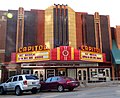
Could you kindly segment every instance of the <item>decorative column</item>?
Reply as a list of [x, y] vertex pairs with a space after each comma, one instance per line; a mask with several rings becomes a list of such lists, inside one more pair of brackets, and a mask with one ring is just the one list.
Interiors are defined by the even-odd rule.
[[100, 21], [100, 17], [98, 12], [95, 12], [94, 16], [94, 20], [95, 30], [95, 36], [96, 44], [96, 48], [100, 48], [102, 53], [102, 46], [101, 33]]
[[18, 52], [18, 49], [21, 47], [23, 47], [24, 33], [24, 10], [21, 6], [18, 11], [17, 24], [17, 28], [16, 41], [16, 52]]

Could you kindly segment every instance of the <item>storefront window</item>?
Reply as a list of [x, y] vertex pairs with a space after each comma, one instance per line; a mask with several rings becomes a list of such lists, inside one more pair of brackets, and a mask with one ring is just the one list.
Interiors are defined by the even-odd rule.
[[97, 73], [98, 73], [97, 69], [90, 69], [92, 79], [93, 78], [97, 78]]
[[98, 77], [102, 77], [100, 78], [105, 77], [105, 69], [98, 69]]
[[45, 71], [47, 71], [46, 75], [47, 73], [47, 78], [55, 76], [55, 69], [48, 69]]
[[76, 69], [70, 69], [72, 68], [68, 69], [67, 68], [67, 73], [68, 77], [70, 77], [76, 79]]
[[16, 71], [9, 71], [9, 77], [12, 76], [16, 75]]
[[22, 72], [22, 74], [33, 74], [33, 70], [29, 69], [23, 69]]
[[110, 79], [110, 69], [106, 68], [90, 68], [90, 80], [97, 80], [102, 81], [106, 81], [106, 77], [107, 79], [109, 77]]
[[59, 68], [57, 69], [58, 73], [58, 76], [66, 76], [66, 68]]

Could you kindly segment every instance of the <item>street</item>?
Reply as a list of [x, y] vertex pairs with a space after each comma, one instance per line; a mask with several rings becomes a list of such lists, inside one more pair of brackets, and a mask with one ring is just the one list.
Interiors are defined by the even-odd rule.
[[5, 95], [0, 95], [0, 98], [68, 98], [66, 97], [71, 98], [120, 98], [120, 86], [118, 86], [120, 85], [116, 86], [100, 87], [86, 87], [78, 88], [73, 91], [70, 92], [66, 91], [61, 93], [56, 91], [46, 92], [42, 92], [35, 94], [31, 94], [31, 92], [24, 93], [23, 95], [19, 96], [14, 95], [14, 93], [10, 94], [12, 93]]

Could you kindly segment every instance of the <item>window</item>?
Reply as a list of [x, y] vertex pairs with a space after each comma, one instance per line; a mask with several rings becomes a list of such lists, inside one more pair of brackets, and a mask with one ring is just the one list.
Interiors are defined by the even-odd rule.
[[17, 81], [17, 77], [14, 77], [13, 80], [13, 82]]
[[16, 73], [16, 71], [9, 71], [9, 76], [14, 76]]
[[53, 69], [47, 69], [47, 74], [46, 72], [47, 78], [55, 76], [55, 70]]
[[37, 76], [33, 75], [27, 75], [25, 76], [27, 80], [37, 80], [39, 78]]
[[45, 81], [47, 82], [51, 82], [52, 78], [49, 78]]
[[73, 69], [69, 68], [71, 69], [67, 69], [67, 71], [68, 77], [75, 78], [76, 78], [76, 69], [75, 68]]
[[12, 81], [12, 78], [13, 77], [9, 78], [6, 82], [7, 83]]
[[90, 77], [93, 81], [93, 79], [96, 80], [103, 80], [103, 81], [107, 78], [105, 77], [110, 77], [110, 73], [109, 75], [110, 72], [108, 68], [90, 68]]
[[90, 69], [92, 79], [93, 78], [97, 78], [98, 70], [99, 69]]
[[55, 82], [59, 79], [57, 77], [53, 77], [51, 81], [51, 82]]
[[23, 77], [21, 76], [19, 76], [19, 81], [23, 80]]
[[24, 74], [32, 74], [30, 69], [23, 69], [22, 72]]

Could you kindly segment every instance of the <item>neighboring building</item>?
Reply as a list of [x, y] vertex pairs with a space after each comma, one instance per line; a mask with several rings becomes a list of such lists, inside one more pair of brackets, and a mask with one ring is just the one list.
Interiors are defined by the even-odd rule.
[[1, 83], [2, 73], [2, 66], [4, 63], [5, 52], [5, 48], [6, 34], [6, 21], [7, 23], [6, 16], [7, 12], [5, 11], [0, 11], [0, 81]]
[[4, 61], [5, 49], [5, 45], [6, 31], [6, 21], [7, 23], [6, 16], [7, 12], [5, 11], [0, 11], [0, 63], [3, 63]]
[[116, 28], [115, 32], [116, 30], [115, 34], [115, 38], [117, 45], [118, 49], [120, 49], [120, 39], [119, 41], [120, 37], [120, 26], [116, 26]]
[[[39, 78], [45, 79], [51, 76], [57, 75], [68, 76], [75, 78], [81, 81], [97, 81], [110, 80], [114, 76], [113, 69], [111, 62], [111, 40], [110, 21], [108, 15], [101, 15], [97, 12], [93, 15], [86, 13], [76, 12], [67, 5], [57, 5], [51, 6], [44, 10], [37, 10], [33, 9], [30, 11], [24, 11], [23, 7], [18, 10], [8, 10], [8, 12], [13, 14], [13, 18], [7, 19], [7, 29], [6, 46], [6, 50], [5, 61], [10, 63], [7, 68], [10, 69], [11, 65], [15, 64], [14, 68], [16, 68], [17, 72], [14, 69], [14, 74], [24, 73], [29, 73], [33, 74], [38, 73]], [[19, 71], [17, 69], [21, 64], [21, 67]], [[19, 66], [15, 67], [17, 63]], [[12, 74], [13, 70], [10, 70]]]
[[119, 41], [120, 37], [120, 26], [116, 26], [116, 28], [111, 27], [113, 28], [111, 28], [112, 36], [112, 62], [115, 67], [115, 74], [117, 79], [120, 79], [120, 39]]

